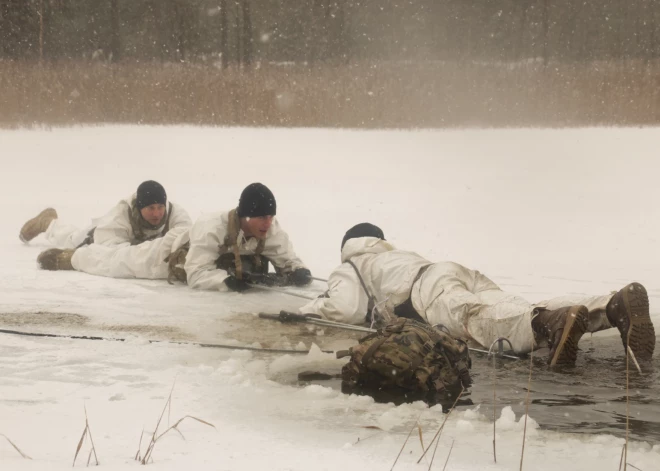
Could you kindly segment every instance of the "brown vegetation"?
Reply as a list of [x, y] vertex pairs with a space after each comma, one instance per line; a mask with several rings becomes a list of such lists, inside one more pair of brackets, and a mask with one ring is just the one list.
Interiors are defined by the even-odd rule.
[[68, 62], [43, 64], [5, 61], [0, 63], [0, 127], [53, 126], [102, 123], [177, 124], [220, 126], [258, 126], [380, 128], [521, 127], [549, 127], [657, 125], [660, 121], [659, 93], [660, 61], [634, 61], [543, 64], [539, 61], [519, 63], [426, 62], [418, 63], [391, 62], [311, 68], [295, 65], [260, 65], [253, 70], [225, 69], [210, 65], [172, 64], [119, 64]]

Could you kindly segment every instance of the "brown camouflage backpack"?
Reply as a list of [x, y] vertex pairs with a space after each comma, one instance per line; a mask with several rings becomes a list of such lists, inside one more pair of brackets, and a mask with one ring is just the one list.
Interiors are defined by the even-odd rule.
[[468, 347], [466, 343], [428, 325], [407, 318], [399, 318], [382, 329], [361, 339], [358, 344], [347, 351], [351, 358], [342, 370], [342, 379], [347, 386], [358, 386], [381, 389], [389, 387], [400, 387], [408, 390], [420, 392], [438, 391], [454, 392], [470, 386], [471, 382], [469, 371], [471, 364]]

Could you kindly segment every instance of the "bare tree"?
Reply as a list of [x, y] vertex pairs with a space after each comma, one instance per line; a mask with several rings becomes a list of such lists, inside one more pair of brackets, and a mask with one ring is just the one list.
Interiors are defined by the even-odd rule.
[[227, 0], [220, 0], [220, 48], [222, 69], [226, 69], [228, 65], [228, 23], [227, 18], [228, 14], [227, 7]]
[[243, 0], [242, 3], [243, 25], [242, 32], [243, 54], [243, 64], [248, 67], [252, 64], [254, 47], [253, 29], [251, 15], [250, 4], [250, 0]]
[[549, 60], [549, 9], [548, 0], [541, 0], [542, 4], [542, 52], [543, 62], [546, 67]]
[[119, 0], [111, 0], [111, 30], [110, 51], [113, 63], [119, 61], [121, 57], [120, 25], [120, 19]]

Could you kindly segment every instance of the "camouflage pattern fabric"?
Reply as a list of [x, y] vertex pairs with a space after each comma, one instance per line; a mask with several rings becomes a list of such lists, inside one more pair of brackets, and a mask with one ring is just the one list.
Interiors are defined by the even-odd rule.
[[189, 250], [190, 244], [186, 243], [174, 252], [169, 255], [165, 260], [168, 264], [168, 276], [167, 280], [169, 284], [174, 284], [173, 280], [179, 281], [187, 285], [187, 275], [184, 268], [187, 254]]
[[[174, 281], [179, 281], [187, 285], [187, 275], [185, 271], [185, 265], [186, 257], [190, 247], [190, 243], [186, 243], [174, 252], [168, 256], [165, 260], [168, 264], [168, 283], [173, 284]], [[264, 274], [268, 273], [269, 267], [269, 260], [262, 256], [259, 266], [254, 265], [254, 255], [242, 255], [240, 256], [243, 269], [253, 274]], [[234, 272], [236, 268], [235, 261], [235, 257], [233, 253], [226, 253], [219, 256], [216, 262], [216, 267], [230, 272]]]
[[[269, 267], [269, 260], [262, 256], [259, 256], [259, 262], [257, 264], [255, 255], [240, 255], [242, 270], [248, 273], [255, 274], [264, 274], [268, 273]], [[233, 253], [225, 253], [216, 259], [216, 267], [227, 271], [234, 274], [236, 270], [236, 258]]]
[[[134, 197], [128, 211], [129, 219], [133, 233], [133, 240], [131, 241], [131, 245], [138, 245], [143, 242], [156, 239], [164, 236], [168, 232], [169, 228], [170, 217], [172, 212], [172, 203], [169, 203], [164, 216], [160, 223], [155, 226], [152, 225], [142, 218], [140, 209], [136, 205], [136, 200]], [[147, 236], [144, 231], [147, 230], [155, 230], [163, 228], [163, 230], [159, 233], [151, 236]]]
[[[268, 260], [262, 260], [261, 253], [264, 249], [265, 245], [265, 241], [260, 239], [253, 255], [240, 255], [238, 239], [240, 228], [240, 219], [235, 208], [229, 212], [228, 217], [229, 221], [227, 232], [222, 244], [218, 246], [218, 252], [219, 256], [216, 262], [216, 267], [236, 274], [237, 278], [242, 278], [242, 271], [258, 273], [268, 273]], [[187, 254], [191, 244], [187, 243], [164, 259], [168, 264], [168, 281], [171, 285], [173, 280], [177, 280], [187, 284], [187, 275], [184, 268]]]
[[[220, 258], [226, 253], [233, 253], [234, 256], [233, 271], [234, 276], [238, 279], [243, 279], [243, 260], [246, 258], [240, 254], [240, 245], [238, 239], [240, 228], [240, 219], [236, 208], [230, 211], [228, 215], [228, 225], [227, 232], [223, 244], [219, 246], [219, 251], [220, 257], [216, 263], [219, 269], [228, 269], [220, 265]], [[257, 270], [260, 270], [262, 261], [260, 255], [263, 251], [265, 247], [265, 240], [260, 238], [254, 253], [252, 267]], [[251, 271], [247, 269], [244, 271], [248, 272]]]
[[349, 351], [351, 359], [342, 369], [342, 379], [349, 386], [360, 386], [375, 388], [401, 387], [408, 390], [421, 392], [436, 391], [459, 391], [470, 386], [471, 382], [469, 371], [471, 364], [468, 347], [466, 343], [428, 325], [410, 319], [400, 318], [377, 332], [362, 338], [357, 346], [352, 347]]

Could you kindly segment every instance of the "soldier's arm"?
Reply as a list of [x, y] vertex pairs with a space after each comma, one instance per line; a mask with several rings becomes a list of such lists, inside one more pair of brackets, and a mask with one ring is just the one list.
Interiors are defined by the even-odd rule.
[[170, 229], [181, 227], [188, 227], [192, 226], [192, 221], [190, 217], [187, 212], [179, 205], [172, 203], [172, 213], [170, 216]]
[[329, 320], [353, 324], [364, 324], [368, 309], [368, 299], [352, 267], [345, 263], [332, 272], [328, 281], [328, 290], [324, 297], [318, 298], [299, 309], [302, 314], [317, 314]]
[[130, 223], [127, 204], [122, 201], [118, 204], [107, 214], [100, 219], [94, 231], [94, 243], [107, 246], [113, 246], [126, 244], [130, 245], [133, 238], [132, 228]]
[[187, 275], [188, 286], [194, 289], [228, 291], [224, 281], [229, 275], [226, 271], [216, 267], [216, 261], [219, 255], [219, 247], [223, 243], [226, 232], [225, 228], [218, 224], [219, 220], [204, 218], [200, 218], [190, 229], [190, 248], [186, 257], [185, 268]]
[[290, 273], [299, 268], [307, 268], [296, 254], [291, 243], [288, 235], [280, 226], [277, 220], [274, 220], [270, 230], [269, 236], [266, 240], [263, 255], [269, 259], [282, 273], [286, 274]]

